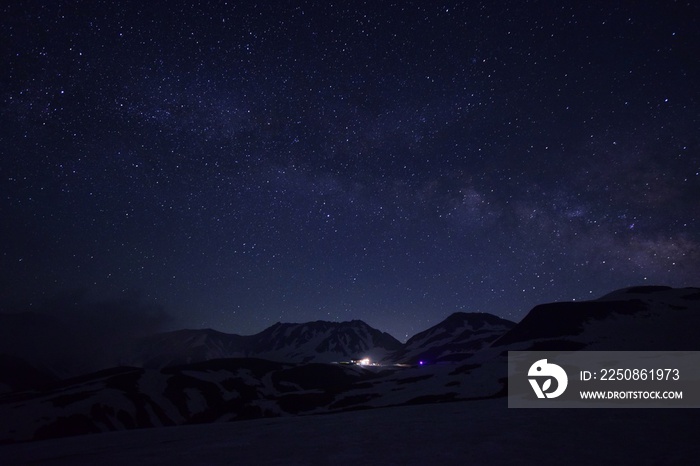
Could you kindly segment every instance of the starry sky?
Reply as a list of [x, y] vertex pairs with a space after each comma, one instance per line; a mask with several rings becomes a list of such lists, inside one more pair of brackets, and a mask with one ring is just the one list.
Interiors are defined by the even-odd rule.
[[458, 311], [483, 311], [518, 321], [537, 303], [594, 298], [621, 287], [644, 284], [700, 286], [700, 6], [694, 1], [599, 2], [561, 1], [422, 1], [116, 2], [96, 1], [2, 2], [0, 18], [0, 311], [44, 309], [65, 301], [124, 312], [108, 302], [134, 303], [127, 314], [137, 322], [140, 310], [166, 315], [162, 328], [213, 328], [230, 333], [253, 334], [277, 322], [360, 319], [403, 340]]

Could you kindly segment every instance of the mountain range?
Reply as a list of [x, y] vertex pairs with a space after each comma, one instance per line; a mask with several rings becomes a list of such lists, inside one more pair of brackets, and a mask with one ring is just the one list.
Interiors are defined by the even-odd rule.
[[[521, 322], [515, 324], [488, 314], [453, 314], [436, 326], [418, 334], [403, 344], [359, 321], [336, 323], [277, 324], [254, 336], [229, 335], [209, 330], [186, 330], [161, 334], [140, 340], [128, 353], [140, 367], [117, 367], [65, 380], [47, 379], [27, 369], [27, 362], [15, 357], [0, 359], [0, 383], [18, 388], [0, 397], [0, 442], [24, 441], [116, 430], [333, 412], [393, 406], [504, 397], [507, 390], [506, 352], [518, 350], [700, 350], [696, 334], [700, 321], [700, 288], [644, 287], [622, 289], [590, 301], [543, 304], [533, 308]], [[382, 365], [327, 364], [328, 360], [363, 358], [372, 353]], [[29, 388], [29, 382], [6, 376], [9, 370], [14, 374], [26, 373], [44, 388]]]
[[326, 363], [367, 358], [377, 361], [402, 348], [402, 344], [389, 334], [378, 331], [360, 320], [355, 320], [348, 322], [333, 322], [319, 321], [300, 324], [286, 323], [277, 323], [257, 334], [246, 336], [224, 333], [209, 329], [199, 330], [183, 330], [158, 334], [138, 340], [134, 345], [128, 363], [141, 367], [163, 367], [171, 365], [205, 361], [211, 359], [241, 357], [252, 357], [282, 362], [295, 363], [321, 362]]
[[[22, 373], [35, 374], [26, 381], [5, 377], [0, 373], [0, 393], [22, 388], [37, 386], [36, 382], [46, 379], [67, 378], [115, 366], [158, 368], [225, 358], [257, 358], [286, 363], [328, 363], [367, 359], [385, 364], [416, 364], [421, 360], [432, 363], [465, 359], [512, 327], [514, 323], [486, 313], [460, 313], [453, 314], [442, 322], [416, 335], [403, 344], [388, 333], [382, 332], [359, 320], [340, 322], [277, 323], [254, 335], [229, 334], [210, 329], [186, 329], [156, 334], [129, 340], [121, 344], [112, 344], [98, 352], [99, 358], [93, 358], [94, 350], [86, 345], [79, 346], [71, 343], [71, 330], [54, 316], [46, 319], [38, 313], [0, 314], [0, 353], [23, 367]], [[98, 338], [88, 338], [92, 346], [99, 346]]]
[[140, 367], [162, 367], [221, 358], [251, 357], [289, 363], [325, 363], [367, 359], [372, 362], [414, 364], [422, 360], [430, 363], [465, 359], [515, 325], [514, 323], [487, 313], [466, 313], [458, 312], [431, 328], [416, 335], [403, 344], [390, 335], [373, 328], [362, 321], [338, 322], [319, 321], [300, 324], [286, 323], [277, 323], [257, 334], [248, 336], [222, 333], [210, 329], [200, 330], [183, 330], [158, 334], [138, 340], [133, 347], [128, 364]]

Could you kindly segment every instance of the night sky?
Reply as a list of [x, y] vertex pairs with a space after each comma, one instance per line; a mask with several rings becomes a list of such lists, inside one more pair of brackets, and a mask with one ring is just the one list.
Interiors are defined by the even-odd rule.
[[696, 1], [631, 2], [533, 1], [436, 2], [194, 2], [12, 1], [0, 6], [0, 303], [2, 311], [46, 309], [67, 299], [98, 308], [105, 302], [137, 303], [128, 311], [158, 309], [169, 318], [161, 328], [211, 328], [236, 334], [254, 334], [277, 322], [360, 319], [403, 340], [458, 311], [484, 311], [517, 321], [538, 302], [594, 298], [620, 287], [644, 284], [700, 286], [700, 7]]

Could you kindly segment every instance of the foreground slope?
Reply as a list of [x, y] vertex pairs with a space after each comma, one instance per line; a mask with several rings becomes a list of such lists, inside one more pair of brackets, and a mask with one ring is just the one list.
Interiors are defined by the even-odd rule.
[[696, 464], [700, 449], [696, 436], [696, 410], [643, 410], [558, 409], [550, 410], [507, 409], [505, 399], [488, 400], [400, 407], [316, 416], [306, 416], [106, 433], [101, 435], [0, 446], [0, 464], [7, 466], [30, 464], [37, 465], [176, 465], [330, 465], [387, 464], [416, 465], [502, 465], [506, 464], [569, 465], [613, 464], [622, 465]]
[[479, 368], [442, 365], [408, 368], [363, 367], [354, 365], [316, 363], [297, 365], [254, 359], [220, 359], [187, 365], [155, 369], [120, 367], [73, 379], [47, 391], [18, 393], [0, 397], [0, 443], [43, 439], [120, 430], [298, 415], [319, 414], [349, 410], [498, 396], [505, 390], [504, 382], [496, 375]]

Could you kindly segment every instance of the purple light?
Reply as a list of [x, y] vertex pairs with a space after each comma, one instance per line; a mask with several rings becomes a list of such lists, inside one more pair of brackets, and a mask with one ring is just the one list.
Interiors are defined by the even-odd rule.
[[424, 361], [420, 360], [419, 363], [419, 365], [424, 365]]

